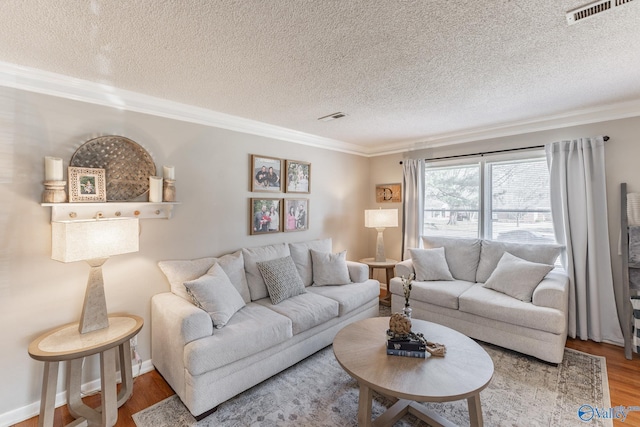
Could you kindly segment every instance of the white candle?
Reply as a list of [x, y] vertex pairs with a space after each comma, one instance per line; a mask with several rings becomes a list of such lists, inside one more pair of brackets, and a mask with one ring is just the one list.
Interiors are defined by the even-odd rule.
[[163, 186], [163, 178], [158, 176], [150, 176], [149, 179], [150, 186], [149, 187], [149, 202], [162, 202]]
[[47, 156], [45, 159], [45, 181], [63, 181], [63, 160], [60, 158]]
[[175, 167], [173, 166], [163, 166], [163, 173], [164, 179], [168, 179], [175, 180]]

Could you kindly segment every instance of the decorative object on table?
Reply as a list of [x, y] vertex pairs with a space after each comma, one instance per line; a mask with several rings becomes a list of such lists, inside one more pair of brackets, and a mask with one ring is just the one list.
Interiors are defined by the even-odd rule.
[[106, 195], [106, 182], [105, 169], [95, 168], [68, 167], [69, 187], [69, 202], [105, 202], [107, 198]]
[[252, 192], [257, 192], [261, 191], [268, 192], [282, 192], [282, 159], [257, 155], [251, 155], [250, 179], [251, 185], [250, 187]]
[[410, 295], [412, 288], [412, 282], [415, 276], [412, 272], [407, 278], [401, 276], [402, 283], [405, 300], [405, 304], [403, 309], [403, 313], [408, 317], [411, 318], [412, 308], [411, 310], [409, 299], [410, 299]]
[[67, 195], [65, 190], [66, 182], [63, 177], [63, 160], [60, 158], [47, 156], [45, 159], [45, 179], [43, 183], [45, 188], [42, 195], [42, 203], [63, 203], [67, 201]]
[[377, 232], [376, 254], [375, 259], [376, 262], [385, 262], [386, 258], [384, 246], [383, 235], [385, 228], [392, 227], [398, 227], [398, 209], [381, 209], [365, 210], [365, 227], [370, 228], [376, 228]]
[[309, 199], [284, 199], [284, 211], [283, 215], [284, 229], [285, 232], [298, 231], [304, 231], [308, 230], [309, 218]]
[[158, 176], [149, 176], [149, 194], [148, 201], [155, 203], [162, 202], [163, 198], [163, 178]]
[[310, 183], [311, 163], [293, 160], [286, 160], [286, 189], [287, 193], [310, 193]]
[[106, 305], [102, 272], [102, 266], [110, 256], [138, 251], [138, 238], [139, 230], [137, 218], [97, 219], [92, 220], [70, 221], [52, 221], [52, 259], [63, 262], [87, 261], [91, 268], [89, 275], [79, 327], [80, 334], [109, 327]]
[[281, 210], [282, 206], [282, 199], [262, 198], [250, 198], [250, 210], [249, 214], [250, 224], [250, 235], [270, 233], [278, 232], [282, 231], [282, 214]]
[[165, 202], [175, 202], [176, 198], [175, 179], [175, 166], [163, 166], [163, 195], [162, 200]]
[[376, 203], [398, 203], [402, 202], [401, 185], [399, 182], [394, 184], [380, 184], [376, 185]]
[[109, 201], [128, 201], [136, 199], [146, 193], [149, 189], [149, 183], [148, 176], [156, 176], [156, 167], [149, 153], [141, 146], [135, 142], [125, 137], [114, 135], [92, 138], [79, 147], [73, 155], [70, 162], [70, 166], [90, 168], [101, 168], [106, 170], [106, 193]]
[[[428, 341], [421, 332], [415, 333], [411, 331], [411, 319], [403, 313], [395, 313], [391, 315], [389, 322], [389, 328], [386, 333], [387, 337], [387, 354], [414, 357], [422, 357], [418, 354], [401, 354], [397, 351], [406, 352], [418, 352], [423, 350], [413, 349], [414, 346], [424, 346], [424, 350], [434, 356], [439, 357], [444, 357], [446, 353], [446, 349], [445, 345]], [[394, 344], [404, 344], [404, 348], [400, 348], [395, 351], [388, 352], [395, 349]]]

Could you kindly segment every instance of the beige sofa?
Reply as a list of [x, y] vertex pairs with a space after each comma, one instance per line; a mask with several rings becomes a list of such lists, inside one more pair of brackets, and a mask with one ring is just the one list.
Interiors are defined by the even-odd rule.
[[[155, 295], [151, 303], [152, 353], [153, 363], [193, 415], [199, 419], [207, 415], [221, 403], [274, 375], [332, 343], [337, 332], [346, 325], [354, 321], [378, 315], [379, 281], [368, 279], [368, 267], [363, 264], [347, 261], [345, 266], [336, 255], [331, 255], [331, 238], [300, 243], [280, 244], [244, 249], [222, 257], [180, 261], [165, 261], [158, 263], [171, 285], [172, 291]], [[269, 293], [273, 288], [267, 287], [258, 265], [264, 261], [288, 260], [289, 255], [305, 291], [274, 304]], [[184, 290], [187, 283], [193, 292], [199, 289], [193, 285], [209, 279], [212, 271], [220, 272], [216, 264], [222, 269], [237, 292], [223, 286], [228, 305], [212, 309]], [[333, 276], [332, 267], [344, 274], [336, 279], [343, 285], [329, 286]], [[315, 258], [311, 256], [325, 256], [329, 259]], [[194, 301], [198, 302], [203, 308], [194, 305]], [[235, 311], [236, 303], [242, 307]]]
[[[447, 280], [413, 280], [410, 298], [412, 317], [438, 323], [452, 328], [473, 338], [527, 354], [552, 363], [562, 362], [566, 340], [569, 285], [567, 276], [562, 268], [548, 267], [549, 271], [538, 284], [532, 282], [522, 298], [522, 289], [518, 289], [521, 284], [531, 279], [532, 274], [525, 268], [517, 272], [517, 263], [510, 274], [497, 266], [515, 258], [539, 264], [553, 265], [562, 248], [557, 245], [543, 245], [512, 243], [475, 239], [461, 239], [438, 237], [423, 237], [423, 245], [425, 249], [443, 248], [446, 263], [443, 269], [448, 267], [452, 277]], [[405, 303], [401, 276], [408, 277], [416, 272], [413, 258], [397, 264], [396, 277], [391, 280], [392, 312], [401, 312]], [[425, 253], [441, 264], [432, 252], [413, 252], [421, 258]], [[424, 274], [428, 276], [438, 271], [435, 265]], [[486, 287], [485, 282], [490, 283], [500, 291]], [[529, 264], [521, 264], [529, 269]], [[426, 259], [420, 259], [422, 265]]]

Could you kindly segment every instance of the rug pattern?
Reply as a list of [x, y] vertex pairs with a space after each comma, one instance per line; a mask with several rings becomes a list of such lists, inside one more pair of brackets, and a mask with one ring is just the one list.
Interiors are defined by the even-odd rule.
[[[358, 385], [338, 364], [329, 346], [286, 370], [222, 404], [214, 414], [197, 423], [176, 395], [133, 415], [137, 427], [178, 427], [303, 426], [331, 427], [336, 426], [357, 426]], [[605, 359], [566, 348], [564, 362], [556, 367], [524, 355], [487, 344], [480, 343], [494, 360], [495, 374], [489, 386], [480, 393], [485, 426], [611, 426], [610, 420], [594, 419], [587, 423], [580, 421], [577, 415], [578, 408], [585, 403], [597, 408], [610, 408], [610, 402]], [[445, 403], [426, 405], [457, 425], [469, 425], [466, 400]], [[372, 411], [375, 418], [392, 405], [389, 399], [376, 393]], [[407, 415], [395, 426], [410, 427], [427, 426], [413, 415]]]

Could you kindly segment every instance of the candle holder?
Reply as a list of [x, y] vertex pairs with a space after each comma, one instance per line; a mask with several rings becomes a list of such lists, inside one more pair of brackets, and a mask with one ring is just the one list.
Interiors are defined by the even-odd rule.
[[66, 185], [66, 181], [49, 180], [51, 181], [44, 181], [45, 190], [43, 191], [42, 198], [42, 203], [63, 203], [67, 202], [67, 194], [65, 190]]
[[163, 201], [166, 202], [175, 202], [176, 198], [175, 180], [173, 179], [167, 179], [165, 178], [163, 182]]

